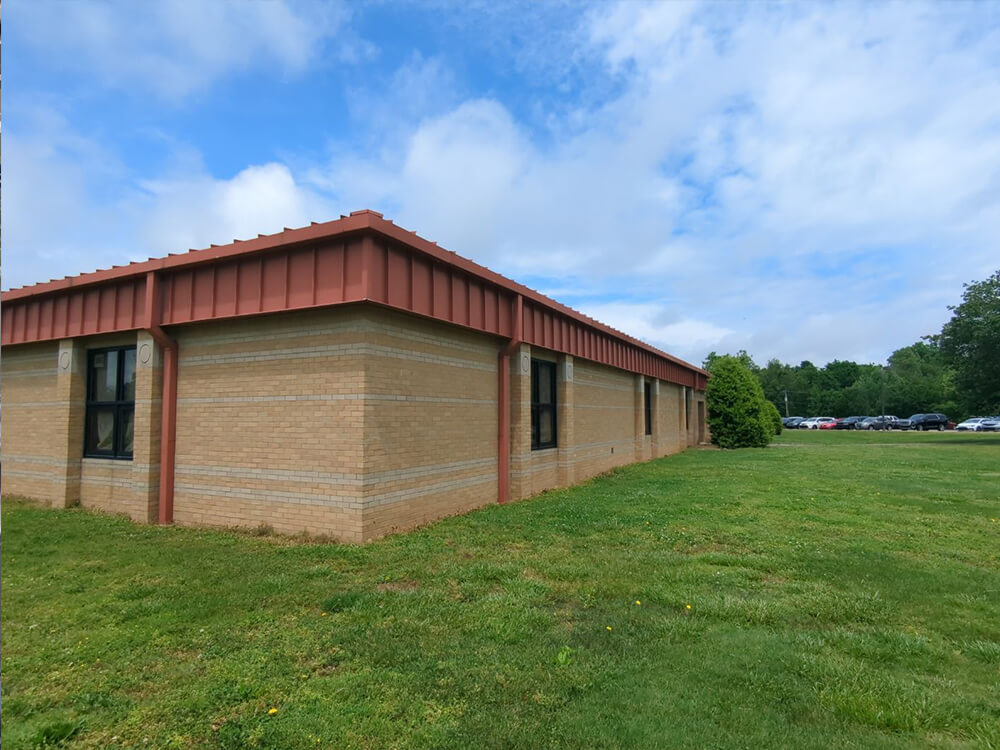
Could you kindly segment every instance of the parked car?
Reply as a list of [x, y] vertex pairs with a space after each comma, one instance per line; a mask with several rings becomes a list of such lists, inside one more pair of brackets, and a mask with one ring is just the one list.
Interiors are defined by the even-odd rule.
[[782, 418], [782, 424], [785, 429], [797, 429], [799, 425], [805, 418], [796, 416], [794, 417], [788, 417]]
[[1000, 416], [988, 418], [980, 424], [980, 431], [987, 432], [1000, 432]]
[[866, 417], [856, 425], [856, 429], [863, 430], [882, 430], [887, 428], [887, 422], [881, 417]]
[[835, 423], [835, 419], [831, 417], [813, 417], [805, 420], [799, 425], [799, 429], [811, 429], [809, 430], [819, 429], [819, 425], [822, 423]]
[[918, 431], [934, 430], [943, 431], [947, 424], [948, 420], [945, 415], [937, 413], [929, 414], [916, 414], [911, 416], [909, 420], [909, 428]]
[[990, 420], [990, 417], [978, 417], [968, 419], [958, 424], [955, 428], [958, 431], [981, 431], [981, 424]]
[[818, 424], [818, 428], [822, 430], [828, 430], [837, 429], [838, 421], [840, 420], [834, 419], [831, 421], [820, 421]]
[[835, 429], [841, 430], [842, 429], [858, 429], [858, 425], [867, 417], [859, 416], [850, 416], [837, 420]]

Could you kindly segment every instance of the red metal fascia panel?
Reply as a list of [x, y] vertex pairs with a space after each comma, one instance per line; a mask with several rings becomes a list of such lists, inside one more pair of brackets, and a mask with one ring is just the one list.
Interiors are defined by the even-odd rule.
[[287, 276], [288, 256], [286, 252], [261, 257], [261, 312], [275, 312], [287, 309], [287, 298], [288, 280]]
[[315, 304], [320, 305], [334, 304], [345, 301], [346, 289], [345, 280], [346, 248], [343, 243], [321, 246], [316, 249], [315, 270]]
[[42, 299], [39, 303], [39, 325], [38, 323], [39, 336], [43, 336], [46, 338], [52, 338], [53, 333], [54, 315], [54, 309], [55, 299], [51, 298]]
[[434, 276], [431, 264], [427, 259], [413, 256], [410, 269], [411, 277], [411, 290], [410, 299], [412, 310], [416, 313], [430, 317], [434, 317]]
[[472, 276], [483, 279], [497, 286], [522, 295], [526, 301], [530, 301], [594, 328], [619, 340], [625, 341], [665, 359], [681, 364], [684, 368], [699, 371], [700, 369], [671, 355], [588, 317], [543, 295], [470, 260], [442, 248], [398, 226], [376, 214], [372, 214], [369, 227], [388, 237], [459, 269]]
[[432, 264], [432, 280], [431, 297], [432, 313], [433, 317], [446, 320], [450, 318], [450, 305], [451, 301], [450, 276], [446, 267], [438, 264]]
[[300, 308], [314, 306], [316, 302], [316, 278], [315, 273], [317, 249], [314, 247], [306, 249], [289, 250], [286, 273], [287, 284], [285, 305], [290, 308]]
[[234, 263], [225, 263], [216, 267], [214, 293], [213, 316], [221, 318], [233, 316], [237, 314], [238, 287], [238, 266]]
[[6, 345], [53, 340], [70, 336], [88, 335], [137, 328], [138, 312], [144, 298], [134, 279], [115, 284], [107, 284], [83, 290], [74, 290], [68, 294], [45, 295], [17, 298], [3, 303], [1, 344]]
[[499, 317], [499, 297], [495, 289], [486, 286], [483, 290], [483, 325], [485, 330], [499, 334], [500, 330]]
[[344, 244], [344, 301], [362, 299], [368, 297], [367, 286], [367, 272], [365, 268], [365, 261], [361, 242], [349, 242]]
[[469, 304], [469, 325], [478, 330], [486, 330], [484, 326], [484, 299], [483, 286], [474, 279], [470, 279], [468, 284]]
[[[679, 365], [687, 382], [702, 382], [697, 368], [604, 325], [398, 227], [373, 212], [360, 212], [333, 222], [200, 251], [194, 251], [3, 293], [4, 311], [2, 342], [11, 343], [134, 328], [137, 324], [136, 306], [142, 295], [135, 282], [137, 275], [160, 270], [164, 292], [163, 325], [349, 302], [365, 299], [506, 337], [513, 336], [510, 301], [520, 296], [529, 307], [523, 318], [523, 339], [529, 343], [639, 372], [654, 372], [645, 359]], [[101, 283], [122, 278], [121, 284]], [[377, 236], [363, 230], [375, 229]]]
[[454, 273], [449, 270], [451, 294], [451, 320], [460, 325], [468, 325], [468, 284], [467, 280], [463, 275]]
[[292, 248], [266, 256], [257, 255], [216, 264], [187, 268], [162, 276], [164, 304], [162, 325], [167, 325], [302, 309], [363, 300], [359, 294], [364, 283], [372, 283], [377, 290], [384, 288], [371, 272], [363, 273], [362, 257], [365, 252], [372, 253], [376, 273], [385, 267], [377, 261], [378, 248], [364, 250], [358, 237], [348, 245], [339, 244]]
[[194, 320], [214, 318], [213, 311], [216, 306], [215, 300], [216, 290], [216, 266], [204, 266], [193, 269], [192, 274], [191, 289], [192, 301], [190, 309], [190, 319]]
[[411, 254], [404, 252], [401, 248], [389, 246], [385, 251], [386, 255], [385, 278], [386, 293], [384, 299], [378, 299], [393, 306], [413, 310], [413, 304], [411, 291], [414, 283], [411, 265]]
[[34, 300], [26, 307], [25, 334], [26, 338], [30, 339], [34, 338], [37, 339], [40, 335], [40, 301]]
[[330, 222], [314, 223], [309, 226], [268, 235], [260, 235], [254, 239], [244, 241], [236, 240], [229, 244], [181, 253], [172, 253], [167, 256], [110, 268], [2, 292], [2, 301], [6, 303], [16, 299], [135, 277], [143, 279], [149, 271], [173, 271], [187, 267], [239, 257], [331, 239], [332, 237], [347, 236], [371, 228], [373, 220], [382, 218], [377, 212], [361, 211]]

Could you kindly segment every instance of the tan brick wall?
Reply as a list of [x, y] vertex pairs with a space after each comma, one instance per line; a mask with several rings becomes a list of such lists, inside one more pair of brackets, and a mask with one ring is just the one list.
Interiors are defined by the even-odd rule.
[[352, 308], [197, 326], [176, 333], [179, 344], [178, 430], [174, 518], [180, 524], [227, 526], [269, 526], [278, 531], [328, 534], [347, 541], [362, 541], [496, 501], [496, 366], [499, 344], [493, 338], [375, 308]]
[[147, 505], [148, 477], [148, 464], [137, 465], [133, 461], [98, 458], [84, 458], [82, 461], [80, 503], [81, 507], [99, 510], [110, 513], [122, 513], [139, 522], [152, 522], [156, 516], [151, 516]]
[[[546, 359], [559, 362], [559, 446], [555, 449], [530, 451], [530, 371], [512, 365], [512, 426], [518, 416], [525, 425], [523, 434], [512, 436], [512, 498], [525, 498], [544, 490], [580, 482], [617, 466], [671, 454], [685, 449], [690, 442], [684, 420], [682, 390], [680, 386], [653, 379], [653, 435], [645, 435], [644, 378], [635, 374], [589, 361], [522, 346], [521, 357]], [[696, 427], [692, 423], [691, 434], [696, 435]]]
[[328, 534], [348, 541], [362, 541], [362, 499], [364, 392], [364, 362], [371, 353], [367, 339], [371, 326], [358, 307], [196, 325], [175, 332], [179, 350], [174, 519], [177, 524], [224, 526], [269, 526], [280, 532]]
[[667, 455], [681, 451], [686, 448], [686, 442], [682, 429], [682, 408], [681, 386], [671, 383], [660, 381], [658, 385], [659, 392], [657, 414], [657, 420], [659, 432], [659, 455]]
[[[110, 513], [124, 514], [138, 522], [149, 522], [155, 519], [157, 495], [155, 481], [150, 475], [151, 470], [158, 474], [158, 465], [151, 466], [148, 454], [143, 452], [141, 447], [134, 445], [134, 456], [132, 460], [118, 460], [103, 458], [83, 458], [81, 462], [79, 504], [83, 507]], [[137, 346], [138, 336], [135, 332], [73, 340], [79, 351], [81, 366], [80, 394], [70, 400], [71, 409], [79, 410], [81, 422], [74, 439], [80, 446], [82, 456], [83, 428], [82, 420], [85, 412], [86, 363], [88, 350], [115, 346]], [[135, 437], [142, 436], [148, 429], [148, 417], [153, 387], [159, 388], [148, 368], [141, 367], [137, 361], [136, 378]], [[154, 494], [150, 498], [150, 486]]]
[[641, 434], [642, 427], [641, 398], [635, 374], [584, 360], [577, 360], [575, 390], [576, 399], [575, 420], [576, 443], [573, 453], [573, 460], [576, 466], [576, 480], [581, 481], [615, 467], [640, 460], [636, 450], [637, 444], [645, 445], [650, 439]]
[[138, 521], [153, 521], [156, 513], [159, 446], [158, 421], [154, 438], [149, 436], [151, 409], [158, 406], [160, 385], [157, 374], [137, 366], [135, 439], [135, 460], [83, 459], [87, 350], [136, 344], [136, 333], [92, 337], [5, 348], [2, 355], [3, 427], [7, 437], [2, 454], [3, 494], [25, 496], [61, 507], [75, 504], [112, 513], [123, 513]]
[[[360, 306], [187, 326], [172, 332], [180, 343], [174, 521], [179, 524], [231, 527], [267, 525], [279, 532], [325, 534], [347, 541], [363, 541], [495, 502], [497, 494], [497, 369], [500, 339], [372, 306]], [[160, 353], [146, 333], [5, 348], [2, 357], [3, 440], [3, 492], [127, 514], [137, 521], [155, 521], [157, 510], [162, 372]], [[610, 367], [521, 345], [511, 358], [511, 499], [579, 482], [613, 467], [679, 451], [707, 436], [697, 423], [697, 405], [705, 395], [653, 380], [654, 434], [644, 435], [643, 377]], [[82, 459], [85, 350], [131, 342], [139, 346], [134, 460]], [[558, 362], [558, 448], [530, 450], [530, 362], [532, 356]]]
[[63, 483], [67, 465], [66, 447], [60, 439], [66, 416], [66, 403], [60, 396], [58, 386], [59, 341], [4, 348], [0, 360], [0, 402], [2, 406], [2, 448], [0, 452], [0, 484], [4, 495], [22, 496], [61, 506]]
[[366, 339], [371, 355], [365, 360], [364, 479], [364, 537], [369, 539], [497, 501], [497, 371], [500, 342], [485, 335], [373, 307]]
[[[635, 461], [637, 444], [649, 443], [649, 438], [638, 438], [636, 416], [636, 375], [603, 365], [524, 346], [512, 371], [513, 413], [520, 416], [522, 434], [512, 435], [512, 498], [528, 497], [544, 490], [579, 482], [613, 467]], [[530, 447], [530, 367], [524, 368], [524, 357], [530, 365], [531, 357], [558, 362], [557, 381], [558, 447], [532, 451]]]

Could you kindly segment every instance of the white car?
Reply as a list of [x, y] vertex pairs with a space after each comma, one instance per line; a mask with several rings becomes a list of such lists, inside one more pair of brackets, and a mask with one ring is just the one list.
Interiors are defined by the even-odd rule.
[[983, 431], [1000, 432], [1000, 416], [983, 418], [978, 431]]
[[829, 417], [814, 417], [805, 420], [799, 424], [799, 429], [808, 429], [812, 430], [819, 429], [821, 423], [831, 423], [836, 422], [836, 419]]
[[982, 431], [982, 423], [990, 420], [989, 416], [980, 418], [970, 418], [957, 425], [955, 429], [958, 431]]

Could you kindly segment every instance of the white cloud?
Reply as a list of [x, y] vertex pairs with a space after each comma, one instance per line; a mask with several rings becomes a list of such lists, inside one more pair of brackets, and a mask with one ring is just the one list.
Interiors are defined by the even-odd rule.
[[697, 7], [697, 3], [684, 0], [674, 2], [645, 3], [633, 2], [622, 2], [598, 6], [588, 20], [588, 28], [592, 41], [605, 48], [606, 61], [616, 70], [628, 62], [641, 64], [666, 52], [677, 35], [686, 29]]
[[[525, 128], [499, 100], [474, 100], [418, 125], [396, 148], [350, 166], [384, 176], [359, 191], [340, 179], [345, 203], [380, 207], [400, 222], [517, 278], [574, 279], [604, 279], [600, 297], [618, 296], [626, 309], [637, 299], [691, 312], [700, 325], [676, 329], [676, 346], [748, 348], [761, 360], [778, 354], [794, 361], [800, 348], [819, 362], [838, 357], [877, 358], [938, 328], [966, 282], [995, 267], [1000, 214], [1000, 32], [968, 16], [932, 6], [723, 6], [625, 3], [595, 9], [584, 41], [604, 52], [607, 69], [622, 80], [621, 92], [587, 114], [583, 128], [551, 144]], [[625, 314], [631, 332], [662, 342], [663, 331]]]
[[7, 8], [8, 25], [14, 24], [18, 35], [35, 49], [41, 66], [65, 66], [65, 72], [78, 76], [88, 87], [98, 83], [115, 88], [148, 90], [173, 100], [204, 89], [226, 73], [273, 65], [287, 73], [298, 73], [317, 58], [325, 39], [341, 34], [333, 56], [340, 61], [356, 61], [373, 53], [373, 46], [350, 32], [348, 7], [338, 4], [295, 4], [280, 0], [241, 2], [237, 0], [160, 0], [156, 2], [77, 0], [70, 2], [34, 0]]
[[307, 186], [299, 185], [286, 165], [273, 163], [248, 167], [229, 179], [216, 179], [202, 173], [188, 177], [161, 179], [142, 183], [148, 195], [143, 202], [143, 218], [140, 229], [141, 244], [155, 253], [175, 252], [183, 249], [204, 247], [211, 243], [224, 244], [236, 239], [243, 239], [305, 225], [314, 220], [326, 220], [333, 208]]
[[5, 135], [5, 183], [2, 195], [3, 228], [5, 247], [3, 271], [4, 288], [48, 280], [54, 274], [71, 275], [153, 256], [242, 239], [327, 219], [338, 212], [321, 192], [296, 179], [286, 165], [275, 163], [249, 166], [229, 178], [214, 178], [205, 172], [198, 154], [189, 147], [179, 146], [172, 171], [153, 179], [138, 179], [104, 147], [75, 133], [68, 123], [50, 110], [36, 109], [27, 118], [29, 135]]
[[[348, 92], [356, 134], [337, 137], [327, 164], [249, 166], [235, 175], [211, 176], [196, 161], [165, 175], [132, 177], [63, 130], [58, 140], [16, 138], [3, 205], [19, 205], [18, 190], [45, 192], [96, 237], [109, 226], [112, 207], [136, 249], [176, 250], [331, 217], [350, 208], [373, 207], [410, 229], [522, 281], [567, 291], [558, 297], [621, 329], [697, 362], [709, 351], [749, 350], [758, 361], [847, 358], [874, 360], [939, 328], [966, 282], [996, 270], [1000, 213], [1000, 32], [983, 6], [883, 5], [874, 6], [704, 5], [625, 2], [587, 7], [572, 60], [601, 62], [600, 72], [614, 81], [543, 114], [526, 115], [499, 90], [466, 92], [443, 58], [412, 53], [394, 74]], [[190, 28], [185, 5], [167, 5], [162, 34], [142, 29], [116, 53], [102, 51], [139, 23], [137, 11], [111, 21], [99, 6], [81, 4], [75, 23], [95, 26], [88, 39], [64, 41], [109, 83], [132, 87], [138, 82], [173, 95], [197, 89], [207, 79], [266, 60], [294, 72], [314, 59], [323, 39], [346, 22], [337, 13], [310, 24], [315, 7], [273, 3], [271, 24], [237, 18], [213, 48], [209, 31]], [[71, 232], [44, 227], [27, 212], [10, 220], [27, 248], [72, 243]], [[92, 196], [108, 168], [120, 194], [108, 208]], [[235, 5], [213, 4], [206, 28], [226, 26]], [[529, 77], [537, 49], [514, 66]], [[545, 72], [546, 77], [571, 77], [562, 64]], [[120, 62], [132, 50], [137, 54], [134, 71]]]
[[580, 306], [581, 312], [604, 323], [696, 364], [700, 364], [705, 353], [718, 347], [733, 335], [733, 331], [706, 321], [687, 316], [685, 312], [670, 309], [657, 303], [612, 303], [587, 303]]
[[20, 112], [26, 135], [8, 132], [4, 134], [4, 184], [2, 194], [4, 256], [3, 275], [5, 287], [48, 280], [53, 274], [64, 275], [93, 270], [91, 257], [97, 256], [101, 247], [112, 257], [122, 257], [129, 218], [121, 209], [129, 191], [120, 189], [127, 170], [111, 152], [92, 140], [79, 136], [65, 119], [49, 109], [35, 107]]

